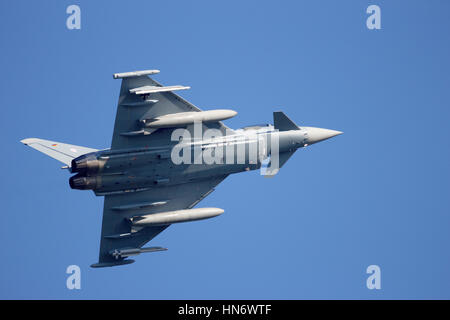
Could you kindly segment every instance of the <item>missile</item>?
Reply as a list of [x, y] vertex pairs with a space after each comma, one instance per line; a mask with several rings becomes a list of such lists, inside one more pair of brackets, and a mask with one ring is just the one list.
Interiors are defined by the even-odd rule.
[[187, 125], [196, 122], [211, 122], [225, 120], [234, 117], [237, 113], [236, 111], [227, 109], [216, 109], [218, 110], [213, 110], [194, 112], [185, 112], [169, 114], [153, 118], [147, 119], [141, 119], [145, 127], [150, 128], [162, 128], [175, 127]]
[[143, 70], [139, 71], [127, 72], [121, 73], [117, 73], [113, 74], [113, 78], [116, 79], [133, 77], [137, 77], [147, 75], [151, 75], [156, 74], [160, 72], [159, 70]]
[[225, 210], [218, 208], [197, 208], [193, 209], [190, 209], [171, 211], [157, 213], [134, 217], [130, 219], [131, 224], [135, 227], [142, 227], [151, 226], [166, 225], [174, 223], [186, 222], [199, 220], [211, 218], [222, 214]]

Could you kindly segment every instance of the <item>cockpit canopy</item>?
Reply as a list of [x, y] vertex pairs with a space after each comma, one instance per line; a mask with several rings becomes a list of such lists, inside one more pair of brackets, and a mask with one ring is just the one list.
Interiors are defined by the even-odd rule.
[[257, 124], [255, 125], [247, 126], [240, 129], [247, 130], [257, 130], [263, 128], [267, 128], [273, 125], [269, 124]]

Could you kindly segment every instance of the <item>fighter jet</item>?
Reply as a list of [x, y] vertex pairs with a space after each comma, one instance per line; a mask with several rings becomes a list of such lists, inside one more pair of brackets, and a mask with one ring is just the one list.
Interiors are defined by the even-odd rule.
[[111, 146], [109, 149], [100, 150], [35, 138], [25, 139], [21, 142], [65, 164], [64, 168], [74, 175], [70, 177], [69, 184], [72, 189], [91, 190], [98, 196], [104, 196], [104, 204], [99, 256], [99, 261], [91, 267], [108, 267], [133, 263], [129, 257], [143, 253], [168, 250], [160, 246], [142, 247], [172, 224], [210, 218], [220, 215], [225, 211], [218, 208], [196, 208], [197, 204], [212, 192], [216, 186], [230, 174], [259, 169], [264, 176], [273, 176], [297, 150], [338, 135], [343, 132], [327, 129], [298, 126], [282, 112], [273, 112], [274, 125], [257, 125], [234, 130], [226, 126], [222, 121], [234, 117], [237, 113], [232, 110], [224, 109], [203, 111], [173, 92], [190, 88], [185, 86], [163, 86], [149, 76], [159, 73], [158, 69], [113, 74], [113, 78], [122, 80]]

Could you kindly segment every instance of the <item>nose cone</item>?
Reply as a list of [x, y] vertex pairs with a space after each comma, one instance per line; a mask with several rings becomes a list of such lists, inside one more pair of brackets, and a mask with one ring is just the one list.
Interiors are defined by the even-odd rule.
[[307, 127], [309, 128], [305, 128], [307, 132], [308, 138], [307, 137], [308, 143], [309, 144], [313, 144], [333, 137], [341, 134], [344, 132], [334, 130], [319, 128], [311, 127]]

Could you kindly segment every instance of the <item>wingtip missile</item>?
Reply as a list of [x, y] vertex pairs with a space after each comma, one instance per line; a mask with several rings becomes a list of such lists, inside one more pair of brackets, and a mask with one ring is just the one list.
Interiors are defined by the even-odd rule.
[[96, 268], [111, 267], [115, 266], [124, 265], [130, 264], [135, 262], [135, 260], [131, 259], [126, 259], [124, 260], [120, 260], [109, 262], [102, 262], [96, 263], [91, 265], [92, 268]]
[[20, 140], [21, 143], [25, 145], [28, 145], [37, 141], [39, 139], [35, 138], [27, 138]]
[[161, 71], [157, 70], [142, 70], [140, 71], [136, 71], [120, 73], [114, 73], [113, 76], [114, 79], [127, 78], [132, 77], [136, 77], [140, 76], [157, 74]]

